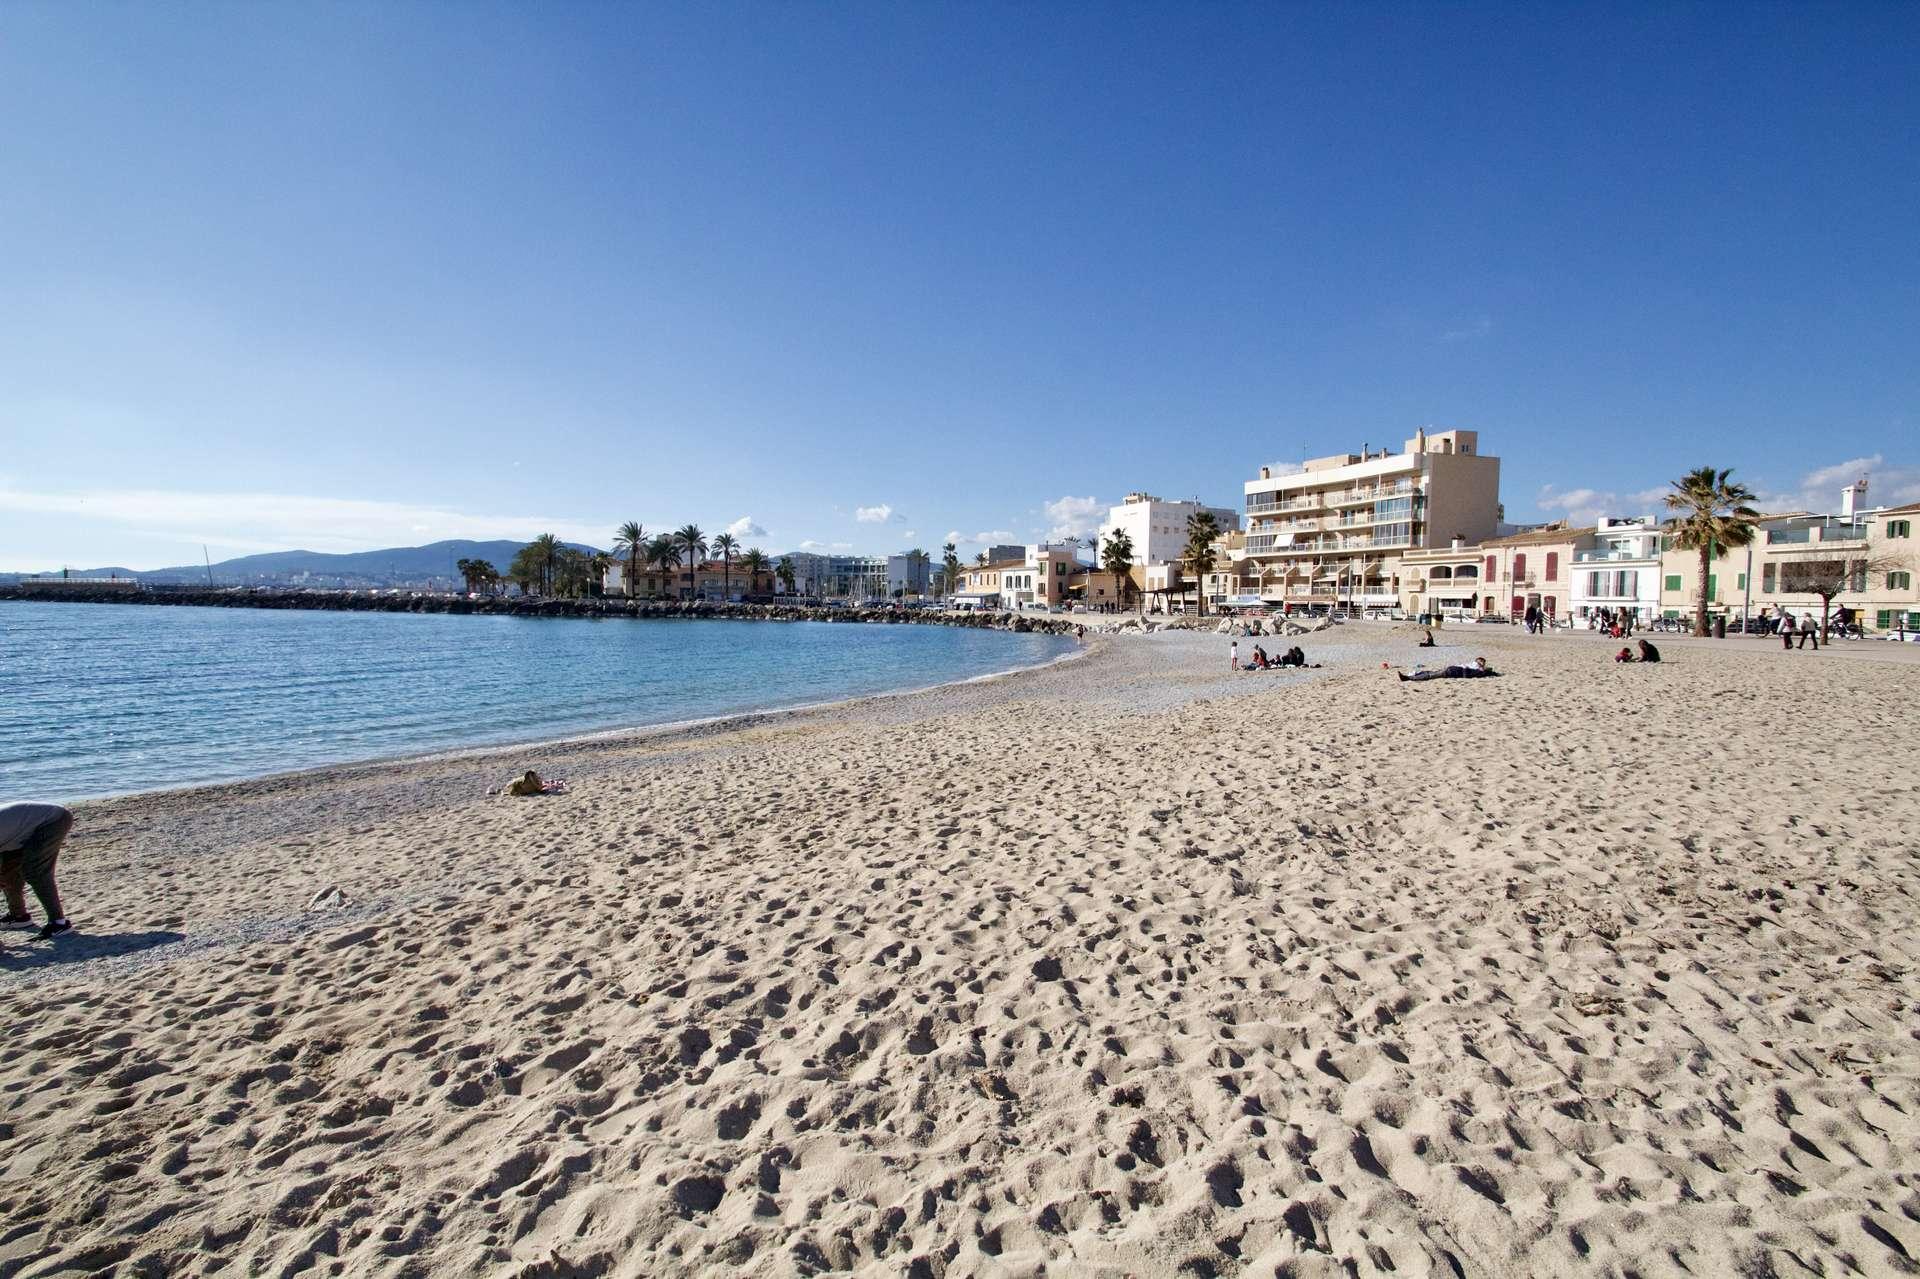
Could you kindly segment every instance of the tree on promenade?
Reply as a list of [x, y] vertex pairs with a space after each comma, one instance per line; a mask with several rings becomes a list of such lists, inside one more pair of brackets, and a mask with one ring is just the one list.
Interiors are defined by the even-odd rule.
[[931, 555], [922, 548], [915, 548], [906, 553], [910, 566], [914, 570], [913, 577], [924, 582], [927, 568], [931, 562]]
[[1885, 555], [1849, 559], [1842, 553], [1837, 557], [1784, 560], [1780, 566], [1780, 586], [1783, 594], [1800, 593], [1814, 594], [1823, 600], [1819, 641], [1827, 643], [1834, 599], [1844, 593], [1862, 594], [1867, 590], [1870, 575], [1898, 571], [1906, 562], [1902, 557]]
[[1101, 566], [1116, 578], [1116, 600], [1123, 608], [1132, 587], [1131, 577], [1134, 549], [1130, 537], [1124, 530], [1115, 528], [1109, 536], [1101, 551]]
[[680, 563], [680, 551], [673, 537], [668, 534], [660, 534], [649, 541], [646, 553], [647, 562], [662, 574], [669, 596], [676, 594], [671, 583]]
[[541, 549], [536, 544], [530, 543], [518, 550], [509, 565], [508, 578], [518, 586], [524, 595], [541, 594], [545, 580], [545, 563]]
[[462, 578], [469, 593], [477, 593], [498, 580], [498, 572], [490, 562], [482, 559], [461, 558], [456, 564], [456, 570]]
[[758, 594], [759, 578], [767, 572], [769, 564], [767, 556], [757, 548], [749, 548], [741, 556], [742, 565], [749, 578], [748, 594]]
[[776, 576], [781, 583], [786, 594], [790, 595], [794, 593], [796, 577], [796, 572], [790, 556], [784, 556], [779, 560], [776, 570]]
[[950, 541], [943, 544], [942, 551], [942, 564], [945, 576], [944, 590], [947, 595], [953, 594], [957, 589], [961, 564], [955, 544]]
[[739, 548], [739, 543], [733, 535], [724, 531], [712, 538], [711, 551], [723, 559], [723, 599], [730, 599], [730, 571], [732, 558]]
[[688, 562], [690, 584], [688, 594], [690, 598], [698, 588], [697, 572], [699, 563], [707, 555], [708, 545], [706, 537], [698, 526], [690, 523], [677, 530], [672, 536], [676, 546]]
[[638, 521], [628, 521], [617, 530], [613, 545], [616, 553], [624, 552], [626, 563], [625, 575], [626, 595], [630, 600], [635, 594], [637, 566], [645, 555], [648, 538], [644, 529]]
[[1697, 551], [1699, 559], [1699, 585], [1695, 621], [1695, 636], [1708, 636], [1709, 582], [1711, 561], [1731, 549], [1749, 545], [1755, 539], [1758, 513], [1750, 504], [1756, 496], [1743, 485], [1731, 481], [1732, 470], [1702, 467], [1672, 482], [1673, 491], [1665, 496], [1666, 506], [1677, 513], [1666, 525], [1674, 547]]
[[1187, 522], [1187, 538], [1185, 550], [1185, 558], [1197, 584], [1196, 595], [1199, 616], [1206, 616], [1204, 583], [1206, 575], [1212, 571], [1216, 562], [1215, 543], [1220, 534], [1216, 518], [1211, 512], [1202, 510], [1189, 515]]

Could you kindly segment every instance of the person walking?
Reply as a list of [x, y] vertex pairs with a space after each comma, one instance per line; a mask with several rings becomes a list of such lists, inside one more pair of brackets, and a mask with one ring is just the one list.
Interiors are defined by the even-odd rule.
[[31, 886], [47, 917], [37, 936], [45, 940], [71, 930], [58, 893], [55, 871], [58, 855], [72, 827], [72, 812], [59, 805], [34, 802], [18, 802], [0, 805], [0, 888], [4, 889], [7, 908], [6, 924], [31, 923], [23, 888]]
[[1778, 633], [1782, 640], [1784, 650], [1791, 651], [1793, 647], [1793, 642], [1795, 627], [1793, 615], [1782, 608], [1778, 624]]
[[1238, 649], [1237, 639], [1230, 641], [1230, 670], [1237, 671], [1239, 668], [1237, 655]]
[[1817, 653], [1820, 647], [1818, 627], [1811, 613], [1802, 616], [1799, 633], [1799, 643], [1797, 647], [1804, 649], [1810, 639], [1814, 649]]

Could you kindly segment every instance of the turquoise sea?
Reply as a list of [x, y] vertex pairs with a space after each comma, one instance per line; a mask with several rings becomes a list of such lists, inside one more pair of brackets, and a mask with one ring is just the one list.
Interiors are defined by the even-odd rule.
[[668, 723], [920, 687], [1046, 662], [1072, 649], [1074, 642], [1057, 637], [921, 625], [554, 619], [19, 602], [0, 602], [0, 802], [29, 797], [58, 801], [235, 779], [304, 767]]

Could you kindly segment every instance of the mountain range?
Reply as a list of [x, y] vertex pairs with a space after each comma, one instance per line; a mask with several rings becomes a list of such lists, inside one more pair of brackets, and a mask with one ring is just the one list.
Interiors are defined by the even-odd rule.
[[[462, 558], [487, 560], [503, 573], [525, 542], [509, 540], [478, 541], [457, 539], [416, 546], [347, 553], [329, 553], [300, 550], [254, 554], [212, 563], [211, 578], [218, 585], [283, 584], [307, 580], [319, 585], [342, 583], [396, 584], [425, 582], [430, 579], [457, 580], [456, 562]], [[151, 583], [205, 582], [210, 574], [206, 564], [137, 571], [115, 566], [71, 571], [74, 578], [129, 576]], [[567, 544], [591, 554], [595, 548], [579, 544]], [[17, 578], [20, 574], [0, 574], [0, 579]]]

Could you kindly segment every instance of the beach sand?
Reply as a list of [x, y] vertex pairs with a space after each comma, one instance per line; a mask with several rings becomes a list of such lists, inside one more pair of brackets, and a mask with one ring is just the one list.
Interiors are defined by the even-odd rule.
[[[312, 773], [84, 805], [61, 873], [81, 935], [43, 944], [10, 933], [0, 965], [9, 1034], [0, 1054], [0, 1275], [798, 1275], [1879, 1275], [1920, 1271], [1920, 875], [1920, 654], [1881, 644], [1786, 655], [1761, 643], [1667, 642], [1661, 666], [1614, 667], [1604, 641], [1458, 626], [1423, 653], [1408, 630], [1361, 624], [1301, 641], [1324, 671], [1231, 677], [1222, 636], [1101, 639], [1086, 659], [1007, 679], [690, 732]], [[1380, 666], [1484, 655], [1503, 679], [1401, 684]], [[529, 765], [573, 782], [565, 797], [506, 801], [482, 792]]]

